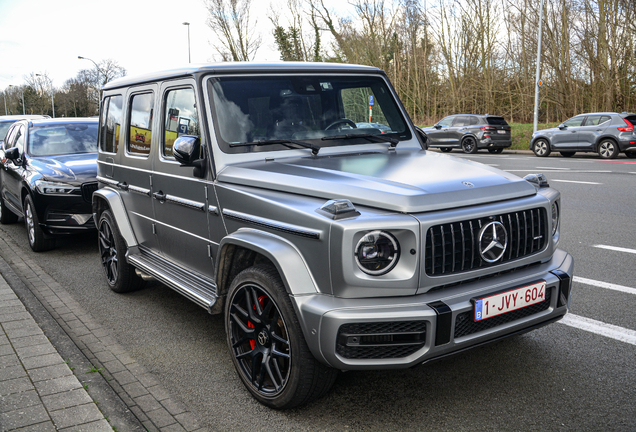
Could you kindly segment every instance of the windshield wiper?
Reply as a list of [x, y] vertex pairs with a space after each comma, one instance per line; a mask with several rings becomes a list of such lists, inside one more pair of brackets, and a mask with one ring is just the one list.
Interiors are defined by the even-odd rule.
[[390, 142], [390, 148], [395, 148], [399, 142], [398, 139], [381, 135], [369, 134], [344, 134], [346, 135], [334, 136], [330, 136], [322, 137], [322, 140], [332, 140], [347, 139], [364, 138], [370, 141], [378, 143], [383, 143]]
[[271, 140], [261, 140], [250, 142], [230, 144], [229, 146], [232, 147], [261, 146], [281, 144], [286, 146], [290, 148], [295, 148], [290, 145], [292, 144], [297, 145], [306, 148], [311, 149], [313, 156], [317, 155], [321, 147], [313, 144], [301, 141], [286, 139], [273, 139]]

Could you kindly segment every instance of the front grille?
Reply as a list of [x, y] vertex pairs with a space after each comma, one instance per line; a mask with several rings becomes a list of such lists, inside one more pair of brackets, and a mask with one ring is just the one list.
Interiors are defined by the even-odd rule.
[[336, 352], [344, 358], [353, 359], [382, 359], [407, 357], [422, 348], [426, 341], [426, 321], [406, 321], [404, 322], [388, 322], [354, 323], [342, 325], [338, 331]]
[[[482, 218], [437, 225], [428, 229], [425, 242], [425, 273], [430, 276], [448, 275], [500, 264], [531, 255], [544, 249], [548, 238], [546, 212], [542, 207], [528, 210], [497, 215]], [[508, 243], [502, 258], [494, 263], [489, 263], [482, 259], [479, 249], [479, 233], [482, 227], [492, 221], [500, 221], [504, 226], [508, 235]]]
[[98, 188], [98, 182], [88, 182], [82, 184], [81, 187], [82, 196], [84, 200], [85, 201], [89, 203], [93, 202], [92, 201], [92, 195]]
[[535, 314], [548, 309], [551, 303], [551, 289], [546, 289], [546, 299], [542, 302], [501, 315], [480, 321], [473, 321], [474, 311], [465, 312], [457, 315], [455, 323], [455, 328], [454, 337], [457, 338], [479, 332]]

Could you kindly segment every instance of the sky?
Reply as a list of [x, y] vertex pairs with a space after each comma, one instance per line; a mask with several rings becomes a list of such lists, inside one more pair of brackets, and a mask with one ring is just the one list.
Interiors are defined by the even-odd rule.
[[[188, 63], [188, 27], [190, 31], [190, 54], [192, 63], [214, 62], [216, 53], [211, 43], [216, 38], [206, 23], [208, 13], [203, 0], [0, 0], [0, 92], [10, 85], [25, 85], [25, 77], [32, 73], [47, 74], [56, 88], [61, 87], [67, 79], [74, 78], [80, 70], [95, 67], [89, 60], [79, 60], [78, 56], [86, 57], [98, 63], [106, 59], [112, 59], [127, 70], [127, 75], [135, 75], [153, 71], [176, 68]], [[270, 6], [269, 0], [252, 0], [251, 16], [257, 19], [263, 42], [254, 60], [261, 61], [279, 61], [279, 55], [271, 35], [271, 24], [267, 16]], [[325, 4], [337, 5], [343, 1], [329, 0]], [[284, 6], [285, 0], [274, 0], [275, 5]], [[186, 27], [182, 22], [190, 22]]]

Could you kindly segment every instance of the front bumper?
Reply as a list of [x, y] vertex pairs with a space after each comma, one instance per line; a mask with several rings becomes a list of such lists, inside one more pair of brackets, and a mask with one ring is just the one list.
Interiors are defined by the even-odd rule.
[[[496, 277], [455, 286], [419, 295], [404, 297], [357, 299], [345, 299], [322, 295], [298, 296], [293, 298], [308, 345], [316, 358], [335, 368], [345, 370], [406, 368], [543, 326], [561, 318], [568, 312], [573, 272], [573, 258], [558, 248], [550, 261]], [[544, 302], [479, 322], [473, 322], [473, 299], [534, 283], [539, 280], [547, 281], [546, 298]]]
[[91, 204], [80, 195], [56, 196], [57, 195], [48, 196], [35, 193], [33, 196], [40, 226], [47, 236], [53, 236], [73, 234], [96, 228], [93, 218]]

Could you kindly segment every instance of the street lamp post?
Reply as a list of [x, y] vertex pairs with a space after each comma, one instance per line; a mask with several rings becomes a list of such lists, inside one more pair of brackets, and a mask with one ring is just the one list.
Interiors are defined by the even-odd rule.
[[[51, 94], [52, 112], [52, 117], [55, 118], [54, 99], [54, 95], [52, 82], [49, 82], [50, 86]], [[44, 76], [40, 74], [36, 74], [36, 76], [41, 77], [43, 77]], [[47, 76], [46, 78], [48, 78]]]
[[8, 113], [7, 111], [6, 96], [6, 91], [3, 91], [3, 95], [5, 111], [5, 115], [9, 114]]
[[94, 60], [82, 56], [78, 56], [78, 59], [83, 59], [91, 61], [95, 66], [97, 70], [97, 81], [99, 86], [98, 95], [98, 100], [97, 105], [99, 108], [99, 106], [101, 99], [101, 89], [102, 85], [100, 79], [100, 74], [102, 71]]
[[191, 63], [190, 48], [190, 23], [188, 22], [183, 22], [182, 24], [187, 26], [188, 30], [188, 55], [189, 63]]
[[538, 34], [538, 38], [537, 57], [536, 66], [535, 89], [534, 118], [533, 127], [533, 133], [536, 133], [538, 128], [539, 104], [539, 89], [541, 84], [540, 77], [541, 48], [542, 38], [542, 20], [544, 0], [541, 0], [540, 5], [539, 25]]
[[[24, 94], [22, 88], [20, 88], [22, 97], [23, 114], [24, 116], [25, 114], [25, 109]], [[13, 85], [9, 85], [9, 87], [16, 87]]]

